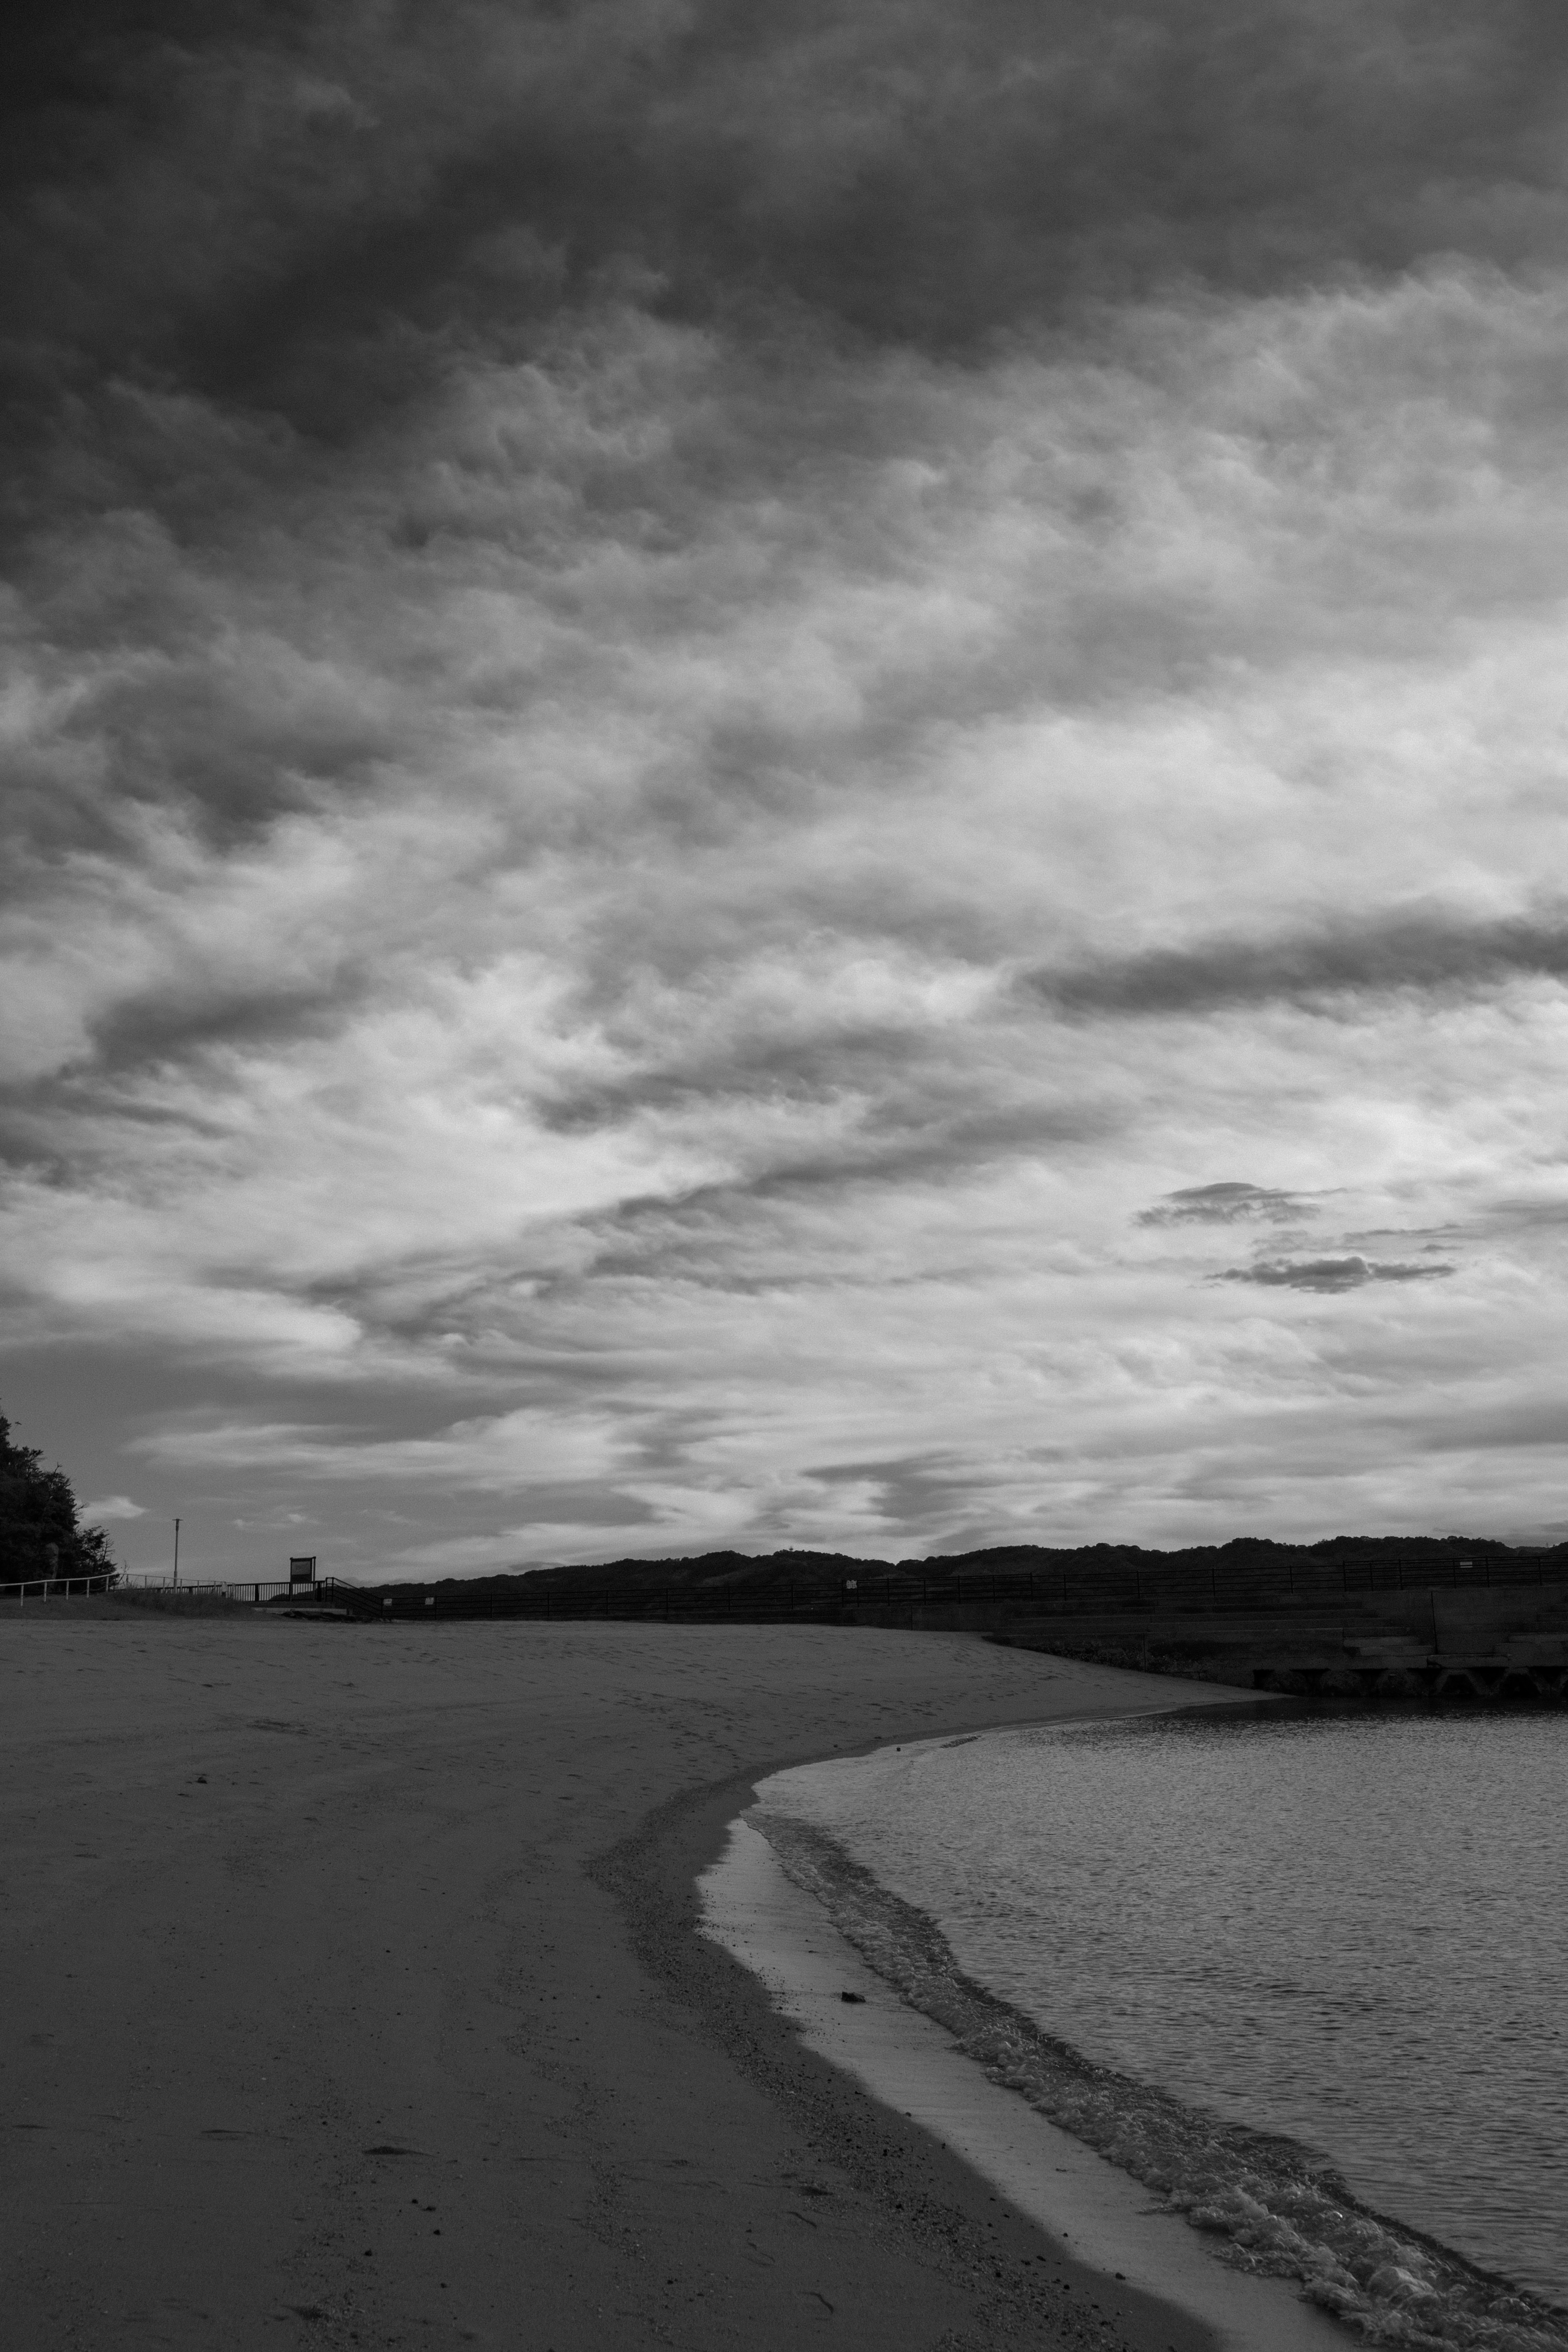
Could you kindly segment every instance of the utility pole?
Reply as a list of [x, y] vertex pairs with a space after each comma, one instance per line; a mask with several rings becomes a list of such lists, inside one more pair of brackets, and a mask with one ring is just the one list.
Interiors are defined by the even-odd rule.
[[179, 1537], [181, 1523], [180, 1517], [176, 1517], [174, 1520], [174, 1584], [177, 1588], [179, 1580]]

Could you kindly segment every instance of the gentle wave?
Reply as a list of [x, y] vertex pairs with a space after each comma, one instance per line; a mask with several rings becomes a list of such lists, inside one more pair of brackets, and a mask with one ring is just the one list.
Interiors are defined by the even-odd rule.
[[838, 1930], [909, 2004], [940, 2022], [987, 2075], [1157, 2193], [1198, 2229], [1215, 2235], [1216, 2256], [1240, 2269], [1297, 2279], [1310, 2298], [1374, 2343], [1434, 2352], [1475, 2347], [1489, 2352], [1565, 2352], [1568, 2331], [1563, 2316], [1509, 2282], [1491, 2277], [1447, 2248], [1361, 2205], [1328, 2165], [1297, 2142], [1237, 2127], [1086, 2057], [965, 1975], [935, 1921], [885, 1886], [822, 1830], [763, 1806], [748, 1814], [794, 1882], [820, 1904]]

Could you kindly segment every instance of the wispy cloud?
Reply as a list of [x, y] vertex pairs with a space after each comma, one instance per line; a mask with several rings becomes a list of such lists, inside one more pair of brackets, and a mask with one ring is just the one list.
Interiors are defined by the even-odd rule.
[[79, 1517], [84, 1525], [132, 1520], [146, 1516], [145, 1507], [124, 1495], [113, 1495], [84, 1502], [79, 1507]]
[[1255, 1284], [1266, 1287], [1286, 1287], [1330, 1295], [1357, 1290], [1368, 1284], [1415, 1282], [1445, 1277], [1458, 1271], [1454, 1265], [1370, 1260], [1357, 1254], [1344, 1256], [1298, 1260], [1260, 1261], [1249, 1266], [1226, 1268], [1214, 1278], [1223, 1281]]
[[[1252, 9], [949, 10], [911, 0], [836, 22], [607, 6], [542, 16], [463, 0], [436, 28], [348, 5], [80, 38], [74, 19], [42, 21], [10, 98], [7, 341], [0, 1197], [5, 1396], [57, 1395], [50, 1448], [245, 1545], [307, 1511], [339, 1566], [798, 1540], [898, 1551], [998, 1538], [1471, 1520], [1502, 1493], [1490, 1430], [1520, 1426], [1560, 1328], [1565, 1178], [1553, 1125], [1568, 962], [1560, 667], [1568, 494], [1558, 391], [1568, 333], [1554, 45], [1527, 11]], [[1355, 1291], [1355, 1312], [1309, 1317], [1286, 1291]], [[1536, 1450], [1523, 1444], [1510, 1524], [1535, 1509]]]
[[1139, 1213], [1138, 1223], [1152, 1227], [1190, 1224], [1229, 1224], [1254, 1220], [1271, 1223], [1294, 1222], [1316, 1213], [1316, 1205], [1280, 1190], [1260, 1187], [1243, 1181], [1229, 1180], [1177, 1189], [1154, 1206]]
[[1065, 1012], [1129, 1014], [1187, 1014], [1285, 1000], [1308, 1005], [1320, 999], [1412, 991], [1426, 992], [1494, 988], [1521, 977], [1560, 981], [1568, 975], [1568, 924], [1520, 919], [1487, 923], [1395, 913], [1350, 928], [1258, 940], [1219, 939], [1058, 973], [1036, 972], [1029, 982], [1035, 992]]

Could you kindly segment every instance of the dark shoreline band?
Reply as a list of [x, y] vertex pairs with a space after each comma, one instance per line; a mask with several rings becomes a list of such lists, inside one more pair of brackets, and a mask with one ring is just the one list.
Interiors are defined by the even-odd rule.
[[[1088, 2325], [1091, 2316], [1131, 2352], [1215, 2352], [1210, 2329], [1182, 2310], [1091, 2268], [1031, 2220], [1001, 2207], [984, 2180], [930, 2134], [875, 2101], [848, 2075], [806, 2049], [751, 1971], [702, 1933], [697, 1879], [723, 1851], [731, 1822], [752, 1801], [758, 1782], [808, 1759], [787, 1756], [669, 1799], [590, 1867], [589, 1875], [616, 1897], [626, 1916], [634, 1954], [649, 1975], [700, 2020], [732, 2063], [785, 2114], [815, 2163], [837, 2174], [867, 2226], [867, 2252], [937, 2254], [955, 2284], [974, 2292], [988, 2341], [1011, 2342], [1020, 2329], [1030, 2342], [1063, 2341], [1064, 2301]], [[879, 1738], [851, 1752], [870, 1753], [889, 1743]], [[985, 1732], [1027, 1726], [982, 1725]]]

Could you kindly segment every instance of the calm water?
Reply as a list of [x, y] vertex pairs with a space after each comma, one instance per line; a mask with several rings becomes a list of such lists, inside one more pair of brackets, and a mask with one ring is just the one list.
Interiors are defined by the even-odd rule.
[[[1294, 1718], [1210, 1716], [993, 1735], [783, 1774], [763, 1790], [759, 1825], [908, 1997], [936, 2012], [970, 2000], [963, 2032], [998, 2074], [1231, 2238], [1236, 2257], [1316, 2279], [1321, 2300], [1369, 2326], [1380, 2296], [1423, 2320], [1415, 2340], [1537, 2343], [1543, 2315], [1486, 2296], [1334, 2207], [1336, 2173], [1358, 2200], [1560, 2305], [1568, 2294], [1568, 1714]], [[1035, 2036], [974, 2005], [959, 1974], [1041, 2031]]]

